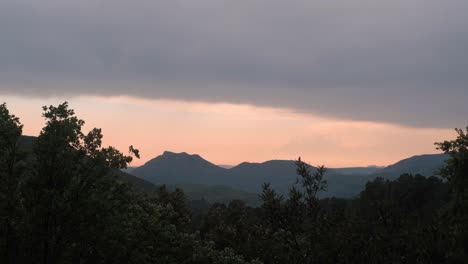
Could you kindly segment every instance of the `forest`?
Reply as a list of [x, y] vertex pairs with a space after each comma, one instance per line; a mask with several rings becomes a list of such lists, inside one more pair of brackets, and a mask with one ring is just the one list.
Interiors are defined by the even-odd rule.
[[41, 263], [45, 264], [74, 263], [174, 263], [215, 264], [352, 263], [468, 263], [468, 130], [456, 129], [456, 138], [435, 143], [435, 147], [450, 156], [445, 165], [436, 176], [404, 174], [394, 180], [376, 178], [368, 182], [362, 192], [354, 198], [320, 198], [320, 193], [327, 189], [326, 168], [322, 166], [314, 168], [299, 158], [296, 162], [297, 180], [286, 195], [279, 194], [268, 182], [258, 187], [261, 192], [261, 204], [257, 207], [248, 206], [243, 200], [233, 200], [226, 204], [218, 203], [198, 207], [188, 200], [182, 189], [171, 190], [162, 185], [154, 193], [142, 192], [120, 176], [120, 170], [126, 168], [132, 160], [139, 157], [139, 151], [131, 145], [125, 153], [113, 147], [103, 147], [103, 132], [97, 128], [84, 132], [84, 123], [66, 103], [43, 108], [44, 127], [31, 148], [20, 144], [23, 126], [19, 118], [10, 112], [6, 104], [0, 105], [0, 263]]

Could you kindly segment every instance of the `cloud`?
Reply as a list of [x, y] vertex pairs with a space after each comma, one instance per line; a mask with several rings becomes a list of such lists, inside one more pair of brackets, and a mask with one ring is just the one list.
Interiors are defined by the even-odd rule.
[[226, 102], [290, 108], [295, 110], [341, 119], [378, 121], [418, 127], [448, 127], [463, 126], [468, 114], [468, 18], [463, 11], [468, 9], [468, 2], [455, 0], [375, 1], [368, 0], [308, 1], [294, 0], [290, 1], [270, 0], [234, 1], [201, 0], [195, 1], [169, 0], [152, 1], [146, 0], [125, 1], [121, 0], [72, 0], [64, 1], [42, 0], [2, 0], [0, 6], [0, 93], [31, 96], [78, 95], [94, 95], [109, 96], [128, 95], [137, 97], [212, 102]]

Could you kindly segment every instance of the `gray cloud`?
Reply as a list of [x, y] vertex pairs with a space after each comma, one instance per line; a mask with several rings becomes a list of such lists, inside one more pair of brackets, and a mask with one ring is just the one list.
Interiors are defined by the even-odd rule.
[[195, 1], [169, 0], [164, 1], [82, 0], [55, 1], [51, 0], [0, 0], [0, 91], [4, 94], [18, 94], [30, 96], [73, 95], [129, 95], [150, 98], [165, 98], [187, 100], [242, 103], [282, 107], [339, 118], [390, 122], [409, 126], [436, 127], [464, 126], [468, 114], [468, 18], [465, 14], [468, 2], [456, 0], [405, 0], [377, 1], [373, 0], [301, 1], [260, 0], [240, 1], [199, 0]]

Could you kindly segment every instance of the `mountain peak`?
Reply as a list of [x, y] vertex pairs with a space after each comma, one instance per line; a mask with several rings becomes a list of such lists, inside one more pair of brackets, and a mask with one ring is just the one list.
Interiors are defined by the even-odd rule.
[[172, 158], [177, 157], [192, 158], [203, 159], [197, 154], [189, 154], [186, 152], [180, 152], [180, 153], [169, 151], [164, 151], [162, 155], [159, 157], [165, 157]]
[[218, 180], [219, 184], [224, 183], [218, 178], [223, 175], [223, 174], [226, 169], [219, 167], [204, 159], [200, 156], [196, 154], [189, 154], [185, 152], [179, 153], [168, 151], [164, 151], [162, 155], [160, 155], [144, 164], [144, 165], [132, 171], [133, 174], [149, 180], [154, 183], [159, 184], [165, 183], [163, 184], [199, 183], [197, 184], [209, 183], [214, 180]]
[[390, 178], [393, 179], [404, 173], [420, 174], [426, 176], [431, 176], [437, 174], [438, 170], [445, 165], [445, 161], [449, 158], [449, 155], [441, 153], [442, 154], [429, 154], [417, 155], [401, 160], [394, 164], [388, 166], [384, 168], [381, 172], [392, 176], [386, 178]]
[[[241, 190], [254, 193], [258, 192], [263, 183], [268, 182], [277, 191], [282, 194], [288, 194], [290, 186], [295, 184], [298, 177], [296, 173], [296, 165], [294, 160], [272, 160], [259, 163], [244, 162], [232, 168], [222, 168], [204, 159], [196, 154], [189, 154], [185, 152], [177, 153], [165, 150], [164, 153], [149, 161], [144, 165], [132, 171], [133, 174], [156, 184], [178, 185], [183, 184], [212, 185], [222, 185]], [[383, 177], [387, 179], [393, 179], [404, 173], [417, 173], [428, 176], [433, 175], [434, 171], [442, 166], [447, 156], [443, 154], [421, 155], [402, 160], [384, 168], [378, 166], [339, 168], [330, 168], [325, 176], [329, 186], [327, 196], [347, 197], [356, 196], [364, 187], [367, 181], [376, 177]]]
[[175, 153], [177, 152], [168, 151], [164, 151], [162, 155], [162, 156], [166, 156], [179, 155], [189, 155], [189, 154], [185, 152]]

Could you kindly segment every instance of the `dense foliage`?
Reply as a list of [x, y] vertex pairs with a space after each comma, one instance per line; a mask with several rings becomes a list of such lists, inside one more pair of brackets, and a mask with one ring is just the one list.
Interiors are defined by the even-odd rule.
[[227, 263], [461, 263], [468, 263], [468, 134], [457, 129], [458, 137], [454, 140], [437, 143], [438, 148], [451, 156], [441, 171], [441, 177], [404, 174], [394, 180], [379, 178], [369, 181], [359, 196], [353, 199], [320, 198], [319, 194], [327, 188], [325, 167], [312, 168], [299, 159], [296, 163], [298, 179], [287, 196], [280, 195], [267, 183], [262, 186], [261, 206], [253, 208], [240, 200], [234, 200], [227, 204], [213, 204], [207, 208], [206, 204], [188, 203], [182, 190], [171, 191], [162, 185], [152, 196], [138, 191], [117, 177], [119, 169], [125, 168], [139, 152], [130, 146], [128, 156], [112, 147], [103, 147], [101, 129], [93, 129], [87, 133], [82, 131], [84, 123], [65, 103], [58, 106], [44, 107], [45, 126], [32, 149], [23, 148], [19, 143], [22, 133], [22, 126], [18, 118], [10, 113], [4, 103], [0, 108], [0, 263]]
[[[35, 143], [32, 151], [21, 149], [18, 143], [22, 132], [22, 127], [18, 118], [10, 114], [5, 104], [0, 106], [0, 249], [1, 263], [196, 263], [246, 263], [240, 255], [235, 254], [232, 249], [226, 248], [217, 251], [213, 244], [200, 239], [197, 234], [189, 232], [190, 215], [182, 191], [168, 192], [164, 187], [151, 197], [136, 192], [116, 178], [117, 170], [125, 168], [132, 159], [112, 147], [102, 147], [102, 135], [100, 129], [93, 129], [87, 133], [82, 132], [84, 121], [77, 118], [73, 110], [65, 103], [58, 106], [43, 107], [46, 124]], [[130, 153], [138, 157], [138, 150], [129, 147]]]

